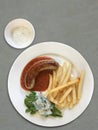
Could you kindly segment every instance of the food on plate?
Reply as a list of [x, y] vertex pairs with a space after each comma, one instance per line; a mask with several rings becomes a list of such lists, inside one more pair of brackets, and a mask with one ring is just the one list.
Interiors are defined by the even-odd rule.
[[21, 79], [20, 81], [22, 88], [26, 89], [27, 90], [42, 91], [46, 90], [48, 86], [49, 82], [49, 74], [53, 72], [53, 70], [56, 70], [57, 69], [59, 65], [58, 62], [57, 62], [52, 58], [45, 56], [41, 56], [37, 57], [33, 59], [25, 66], [21, 75]]
[[46, 99], [41, 92], [36, 92], [34, 91], [32, 92], [28, 95], [26, 97], [24, 101], [24, 102], [26, 106], [27, 107], [26, 112], [29, 112], [31, 114], [39, 113], [40, 115], [46, 117], [50, 116], [57, 117], [62, 117], [62, 112], [58, 109], [56, 108], [54, 103], [53, 103], [48, 100], [47, 101], [47, 97]]
[[[70, 61], [64, 60], [62, 64], [59, 63], [54, 59], [50, 57], [46, 56], [39, 56], [30, 61], [24, 68], [22, 72], [21, 79], [21, 84], [22, 88], [27, 89], [25, 90], [33, 91], [25, 98], [24, 102], [27, 108], [26, 112], [30, 112], [32, 114], [38, 113], [42, 116], [46, 116], [45, 117], [49, 116], [53, 116], [58, 117], [56, 116], [62, 117], [62, 110], [64, 110], [66, 108], [72, 109], [76, 104], [78, 104], [80, 99], [81, 99], [83, 84], [85, 76], [85, 72], [84, 70], [80, 70], [82, 71], [78, 73], [75, 69], [75, 68], [74, 64]], [[77, 74], [75, 75], [74, 76], [74, 72], [75, 70]]]

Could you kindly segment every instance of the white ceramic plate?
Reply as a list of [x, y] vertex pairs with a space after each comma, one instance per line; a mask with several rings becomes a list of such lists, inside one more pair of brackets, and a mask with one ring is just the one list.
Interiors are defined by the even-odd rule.
[[34, 27], [30, 22], [25, 19], [17, 18], [19, 19], [15, 19], [8, 23], [6, 27], [5, 26], [4, 35], [5, 39], [9, 45], [15, 48], [21, 49], [29, 46], [33, 41], [35, 37], [35, 32]]
[[[19, 113], [22, 116], [29, 121], [33, 123], [41, 126], [52, 127], [64, 125], [72, 121], [81, 115], [87, 107], [90, 102], [93, 93], [94, 87], [94, 81], [92, 72], [88, 64], [85, 59], [84, 59], [80, 53], [71, 47], [67, 45], [55, 42], [46, 42], [38, 44], [37, 44], [27, 49], [18, 56], [18, 57], [13, 64], [9, 73], [8, 80], [8, 90], [9, 96], [13, 105], [15, 108]], [[81, 71], [83, 68], [86, 72], [84, 83], [82, 96], [80, 102], [71, 110], [66, 109], [62, 118], [45, 118], [45, 119], [37, 117], [38, 116], [33, 116], [27, 113], [25, 113], [25, 108], [26, 110], [24, 103], [24, 99], [27, 92], [21, 88], [20, 83], [20, 76], [22, 71], [24, 67], [31, 59], [37, 57], [35, 56], [44, 55], [42, 54], [57, 55], [58, 57], [61, 56], [67, 58], [72, 61], [77, 68], [77, 69]]]

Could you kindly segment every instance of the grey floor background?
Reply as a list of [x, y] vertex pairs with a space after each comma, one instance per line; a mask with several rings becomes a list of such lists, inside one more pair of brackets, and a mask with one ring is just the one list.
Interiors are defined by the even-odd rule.
[[88, 107], [84, 113], [78, 118], [74, 121], [64, 126], [55, 128], [51, 128], [51, 129], [72, 130], [97, 130], [98, 128], [98, 0], [0, 0], [0, 130], [35, 130], [50, 129], [48, 128], [40, 127], [30, 123], [23, 118], [16, 112], [11, 103], [8, 96], [7, 87], [7, 77], [12, 64], [16, 58], [24, 49], [21, 50], [15, 49], [9, 46], [5, 41], [3, 35], [4, 29], [7, 23], [11, 20], [17, 18], [24, 18], [30, 21], [34, 26], [36, 31], [36, 35], [35, 39], [33, 43], [34, 44], [45, 41], [55, 41], [67, 44], [78, 50], [85, 58], [88, 62], [92, 70], [94, 76], [95, 82], [95, 87], [93, 96], [91, 101]]

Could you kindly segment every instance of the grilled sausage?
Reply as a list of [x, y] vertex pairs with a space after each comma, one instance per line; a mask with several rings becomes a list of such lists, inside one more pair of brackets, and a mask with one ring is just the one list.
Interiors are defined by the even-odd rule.
[[58, 68], [59, 64], [53, 59], [49, 57], [38, 57], [34, 59], [33, 60], [32, 64], [30, 63], [28, 63], [22, 73], [22, 77], [21, 75], [22, 81], [21, 80], [22, 84], [22, 86], [23, 84], [25, 88], [29, 90], [30, 90], [34, 87], [35, 83], [36, 76], [42, 71], [47, 70], [56, 70]]

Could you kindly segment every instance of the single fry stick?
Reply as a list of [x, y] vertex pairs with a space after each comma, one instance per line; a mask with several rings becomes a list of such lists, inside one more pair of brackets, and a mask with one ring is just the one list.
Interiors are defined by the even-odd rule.
[[85, 73], [85, 71], [83, 70], [80, 75], [80, 79], [78, 87], [78, 93], [77, 91], [78, 101], [81, 97], [83, 84]]
[[62, 73], [62, 66], [60, 64], [57, 70], [57, 77], [56, 75], [57, 81], [59, 79]]
[[73, 105], [75, 105], [77, 101], [76, 94], [76, 89], [74, 84], [72, 92], [72, 99]]
[[68, 68], [68, 69], [64, 82], [64, 84], [69, 81], [71, 75], [72, 69], [72, 64], [71, 62]]
[[65, 79], [67, 71], [67, 65], [65, 61], [62, 67], [62, 73], [61, 77], [62, 77], [59, 82], [58, 85], [62, 85]]
[[56, 88], [52, 89], [49, 93], [52, 93], [59, 90], [63, 90], [62, 89], [72, 85], [77, 83], [78, 81], [79, 83], [79, 78], [75, 78], [77, 79], [74, 79], [61, 86], [59, 86]]
[[53, 83], [52, 88], [56, 88], [59, 82], [60, 78], [62, 74], [62, 67], [60, 65], [57, 70], [58, 71], [53, 71]]
[[[58, 83], [61, 79], [61, 77], [63, 73], [63, 69], [61, 65], [60, 65], [58, 70], [57, 73], [57, 81]], [[58, 85], [58, 84], [57, 83], [57, 85]]]
[[52, 85], [52, 89], [55, 88], [56, 84], [56, 73], [57, 72], [53, 71], [53, 78]]
[[[57, 78], [57, 73], [58, 72], [54, 71], [53, 76], [53, 84], [52, 89], [56, 88], [58, 85], [59, 80], [57, 80], [58, 76]], [[57, 94], [56, 92], [55, 92], [50, 95], [54, 98], [55, 98]]]
[[71, 88], [67, 88], [69, 89], [67, 90], [66, 91], [60, 100], [59, 103], [62, 103], [66, 98], [73, 89], [73, 87], [69, 87]]
[[48, 88], [45, 95], [47, 97], [50, 91], [51, 91], [52, 85], [52, 75], [50, 73], [49, 78], [49, 83]]
[[[63, 74], [63, 69], [61, 65], [60, 65], [57, 71], [56, 72], [55, 80], [53, 82], [53, 87], [51, 88], [57, 88], [59, 85], [60, 80], [61, 82], [61, 78]], [[52, 93], [52, 96], [55, 98], [58, 94], [59, 93], [56, 92]]]

